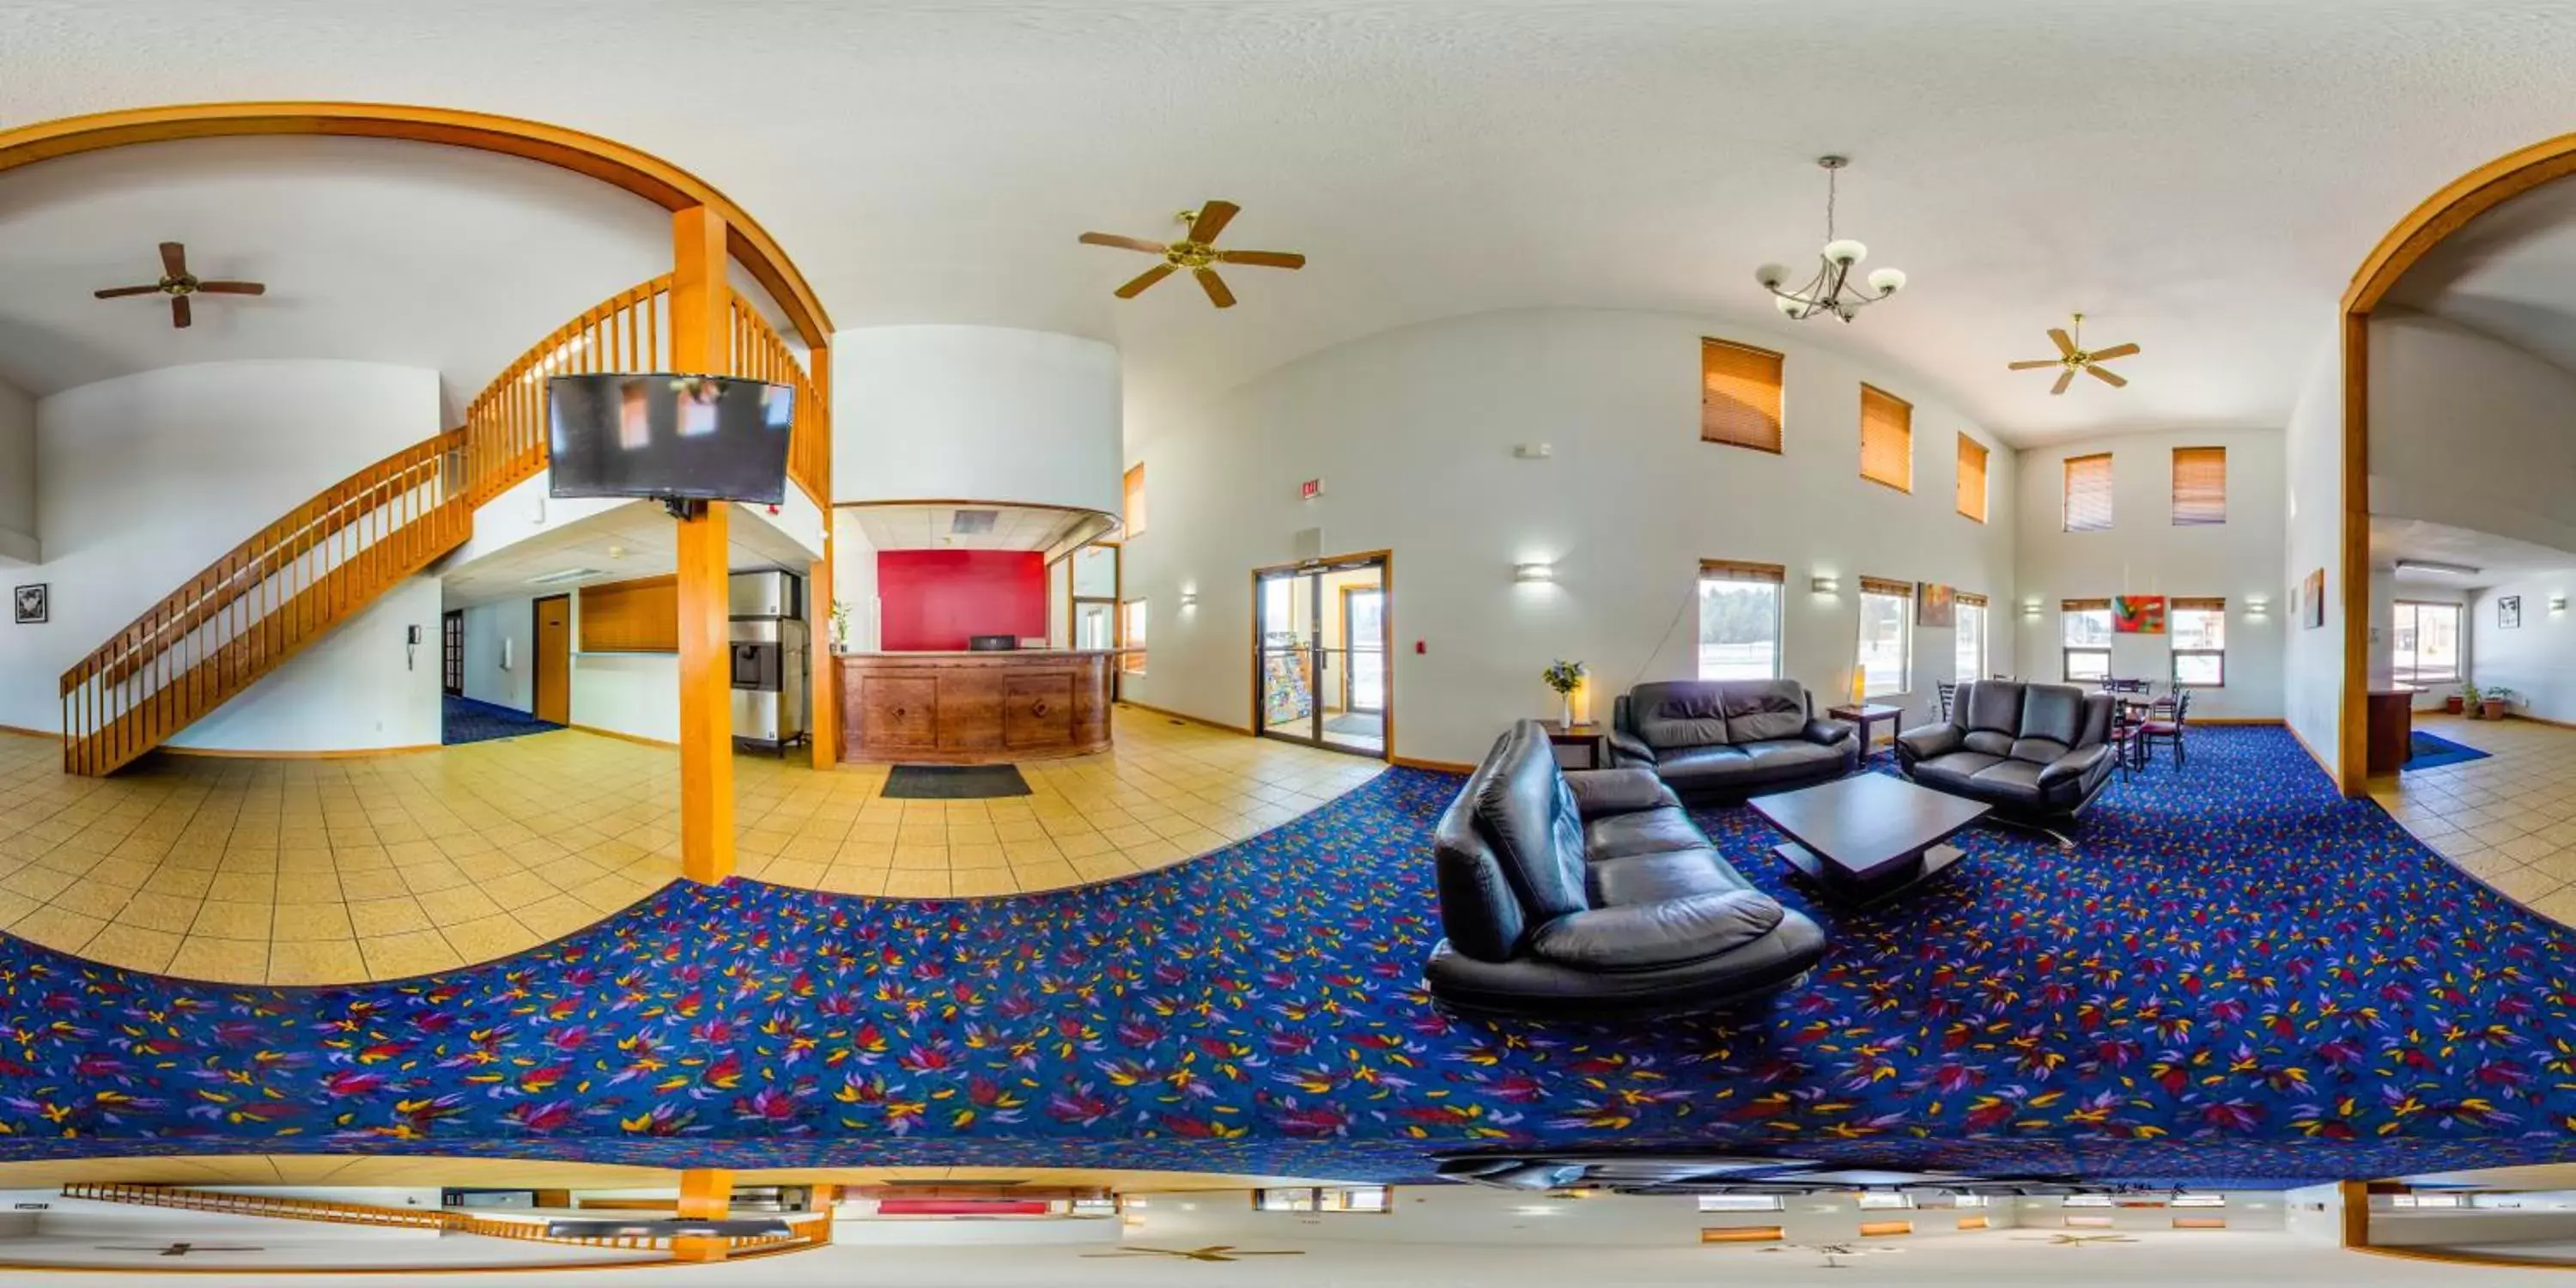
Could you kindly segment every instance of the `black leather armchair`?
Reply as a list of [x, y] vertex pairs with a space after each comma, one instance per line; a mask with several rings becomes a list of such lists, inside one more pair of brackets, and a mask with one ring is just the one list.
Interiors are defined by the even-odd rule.
[[2006, 817], [2039, 824], [2073, 819], [2107, 786], [2118, 760], [2110, 741], [2115, 705], [2114, 697], [2069, 686], [1982, 680], [1959, 685], [1948, 721], [1907, 730], [1898, 737], [1896, 752], [1901, 770], [1919, 785], [1992, 804]]
[[1466, 1009], [1563, 1018], [1629, 1018], [1719, 1009], [1767, 995], [1802, 976], [1821, 957], [1825, 937], [1815, 923], [1754, 888], [1719, 855], [1664, 783], [1640, 770], [1561, 771], [1543, 729], [1525, 720], [1500, 739], [1441, 819], [1435, 835], [1435, 863], [1444, 934], [1425, 967], [1426, 987], [1440, 1000]]
[[1738, 800], [1755, 793], [1806, 786], [1844, 777], [1858, 768], [1862, 751], [1851, 724], [1813, 718], [1811, 700], [1805, 688], [1792, 680], [1755, 681], [1680, 681], [1643, 684], [1615, 700], [1609, 746], [1611, 766], [1649, 769], [1681, 795], [1695, 799]]

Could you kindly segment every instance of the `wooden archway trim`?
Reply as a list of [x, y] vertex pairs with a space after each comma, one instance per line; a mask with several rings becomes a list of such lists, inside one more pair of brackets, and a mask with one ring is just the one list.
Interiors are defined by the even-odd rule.
[[808, 346], [819, 351], [830, 344], [831, 324], [817, 296], [775, 241], [740, 206], [688, 171], [637, 149], [587, 133], [523, 119], [455, 109], [365, 103], [284, 101], [179, 105], [135, 109], [64, 118], [0, 132], [0, 172], [55, 158], [137, 144], [195, 138], [271, 135], [313, 135], [386, 138], [463, 147], [521, 157], [580, 173], [623, 189], [674, 212], [702, 206], [721, 215], [727, 231], [727, 251], [773, 296]]
[[2343, 584], [2342, 698], [2337, 733], [2337, 779], [2341, 794], [2354, 798], [2366, 793], [2368, 655], [2371, 612], [2369, 545], [2369, 320], [2372, 312], [2413, 265], [2465, 225], [2505, 201], [2537, 187], [2576, 174], [2576, 133], [2527, 146], [2467, 172], [2418, 205], [2383, 237], [2356, 272], [2342, 300], [2341, 319], [2343, 429], [2341, 462], [2342, 528], [2339, 563]]

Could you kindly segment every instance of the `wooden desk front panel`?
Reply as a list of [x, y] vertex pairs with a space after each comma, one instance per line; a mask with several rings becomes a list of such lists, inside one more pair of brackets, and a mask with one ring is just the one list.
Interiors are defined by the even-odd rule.
[[843, 759], [932, 763], [997, 763], [1098, 752], [1110, 746], [1110, 688], [1114, 657], [1108, 653], [851, 655], [843, 657]]

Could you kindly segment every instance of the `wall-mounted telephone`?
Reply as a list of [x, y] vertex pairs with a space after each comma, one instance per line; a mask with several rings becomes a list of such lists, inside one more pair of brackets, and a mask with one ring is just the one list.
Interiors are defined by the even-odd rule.
[[416, 651], [423, 638], [423, 629], [418, 623], [407, 626], [406, 635], [406, 671], [416, 669]]
[[501, 641], [499, 664], [499, 669], [506, 672], [513, 669], [514, 646], [514, 637], [504, 636]]

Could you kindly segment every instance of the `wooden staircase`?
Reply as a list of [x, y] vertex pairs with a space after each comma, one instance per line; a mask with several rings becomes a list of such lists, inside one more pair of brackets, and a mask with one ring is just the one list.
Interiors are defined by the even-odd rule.
[[465, 430], [459, 429], [411, 446], [342, 480], [241, 543], [126, 626], [60, 677], [66, 772], [102, 776], [130, 763], [238, 694], [404, 580], [462, 544], [473, 530], [464, 477]]
[[[395, 1228], [413, 1228], [551, 1244], [670, 1252], [669, 1237], [639, 1234], [583, 1236], [550, 1234], [545, 1221], [513, 1220], [442, 1208], [400, 1208], [324, 1199], [311, 1199], [168, 1186], [107, 1183], [68, 1183], [60, 1191], [65, 1198], [220, 1214]], [[734, 1254], [793, 1250], [829, 1244], [832, 1218], [827, 1213], [794, 1221], [790, 1234], [726, 1236], [727, 1251]]]

